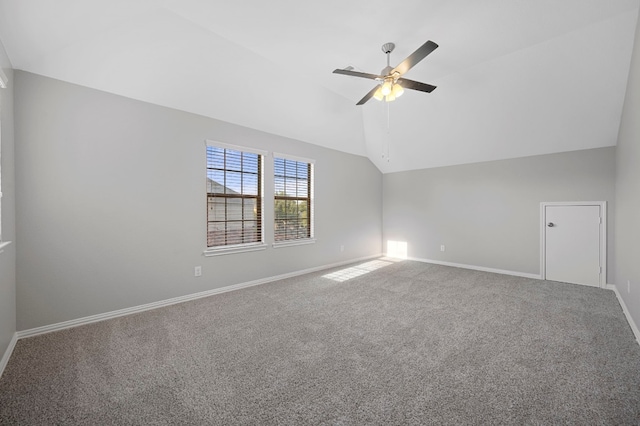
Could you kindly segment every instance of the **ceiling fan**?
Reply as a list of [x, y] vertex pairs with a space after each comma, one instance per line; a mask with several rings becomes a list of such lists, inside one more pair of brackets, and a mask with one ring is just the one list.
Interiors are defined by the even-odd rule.
[[403, 94], [405, 88], [430, 93], [436, 88], [436, 86], [407, 79], [401, 77], [405, 73], [437, 48], [437, 44], [431, 41], [427, 41], [397, 66], [393, 68], [389, 65], [390, 59], [390, 53], [395, 49], [395, 44], [390, 42], [383, 45], [382, 50], [387, 56], [387, 66], [381, 71], [380, 75], [366, 73], [355, 71], [350, 67], [343, 69], [335, 69], [333, 73], [365, 78], [378, 81], [380, 83], [375, 87], [360, 100], [356, 105], [362, 105], [372, 98], [379, 100], [385, 99], [388, 102], [392, 101]]

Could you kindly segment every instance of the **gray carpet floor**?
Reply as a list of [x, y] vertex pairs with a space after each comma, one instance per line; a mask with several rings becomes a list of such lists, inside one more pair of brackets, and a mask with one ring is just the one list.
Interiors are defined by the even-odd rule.
[[640, 349], [612, 291], [453, 268], [410, 261], [396, 262], [377, 260], [349, 269], [337, 268], [62, 331], [20, 340], [0, 381], [0, 424], [34, 425], [297, 424], [349, 425], [354, 424], [598, 424], [625, 425], [640, 424]]

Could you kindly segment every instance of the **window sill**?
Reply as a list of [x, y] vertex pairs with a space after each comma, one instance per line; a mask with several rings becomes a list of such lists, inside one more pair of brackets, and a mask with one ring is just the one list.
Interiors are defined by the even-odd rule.
[[10, 244], [11, 244], [11, 241], [7, 241], [3, 242], [0, 242], [0, 253], [4, 252], [3, 251], [3, 247], [4, 248]]
[[204, 256], [208, 257], [239, 253], [256, 251], [265, 250], [268, 246], [262, 242], [257, 244], [248, 244], [210, 248], [205, 249]]
[[304, 239], [293, 240], [274, 243], [272, 244], [273, 248], [281, 248], [286, 247], [303, 245], [312, 244], [316, 242], [315, 238], [306, 238]]

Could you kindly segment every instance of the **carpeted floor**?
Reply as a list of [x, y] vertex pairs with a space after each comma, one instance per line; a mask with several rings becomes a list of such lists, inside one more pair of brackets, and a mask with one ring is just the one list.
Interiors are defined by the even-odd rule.
[[487, 273], [408, 261], [396, 262], [377, 260], [349, 269], [341, 268], [302, 276], [81, 327], [20, 340], [0, 382], [0, 424], [46, 425], [281, 424], [495, 424], [640, 424], [640, 349], [612, 291]]

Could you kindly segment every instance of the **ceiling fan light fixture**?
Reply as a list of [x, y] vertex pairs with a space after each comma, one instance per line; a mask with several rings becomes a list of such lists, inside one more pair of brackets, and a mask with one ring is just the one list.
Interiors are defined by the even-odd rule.
[[396, 83], [396, 84], [393, 85], [391, 94], [396, 98], [400, 97], [404, 93], [404, 89], [401, 85]]
[[385, 80], [381, 87], [381, 91], [384, 96], [388, 96], [392, 91], [392, 89], [393, 83], [391, 79], [385, 79]]
[[375, 92], [373, 96], [376, 100], [381, 101], [383, 100], [384, 96], [382, 92], [382, 89], [380, 85], [377, 90]]
[[392, 91], [391, 93], [389, 93], [386, 97], [386, 102], [390, 102], [395, 100], [396, 98], [396, 97], [393, 93]]

